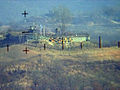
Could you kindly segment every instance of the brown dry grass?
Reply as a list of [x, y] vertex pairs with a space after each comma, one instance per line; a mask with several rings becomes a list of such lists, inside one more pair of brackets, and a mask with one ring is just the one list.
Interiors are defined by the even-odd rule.
[[[110, 69], [111, 66], [114, 67], [114, 65], [109, 66], [106, 62], [106, 64], [99, 64], [101, 63], [100, 61], [98, 65], [95, 61], [112, 60], [116, 61], [120, 61], [120, 57], [119, 52], [120, 54], [120, 48], [115, 47], [98, 49], [99, 48], [90, 49], [86, 49], [80, 50], [82, 49], [70, 50], [71, 51], [66, 50], [62, 51], [62, 50], [49, 49], [45, 50], [28, 46], [29, 51], [28, 54], [26, 54], [21, 50], [25, 49], [26, 46], [24, 45], [12, 45], [14, 46], [10, 46], [10, 51], [8, 52], [6, 52], [6, 48], [0, 48], [0, 63], [5, 62], [3, 63], [7, 63], [7, 66], [2, 65], [0, 66], [4, 69], [3, 70], [2, 72], [4, 76], [11, 77], [13, 81], [11, 82], [7, 82], [2, 84], [3, 87], [9, 86], [14, 84], [22, 87], [29, 87], [34, 86], [35, 78], [37, 78], [37, 82], [42, 81], [49, 84], [48, 82], [53, 83], [54, 80], [62, 80], [65, 84], [64, 78], [66, 77], [70, 79], [70, 80], [74, 77], [73, 81], [81, 83], [82, 82], [78, 79], [80, 78], [82, 80], [87, 80], [94, 79], [103, 82], [109, 82], [111, 86], [117, 87], [119, 86], [119, 82], [118, 82], [113, 79], [114, 80], [110, 80], [114, 77], [115, 78], [120, 78], [119, 76], [115, 77], [112, 75], [113, 73], [113, 71]], [[37, 77], [37, 74], [33, 72], [37, 72], [39, 74]], [[114, 73], [118, 73], [115, 75], [119, 74], [119, 72], [115, 72]], [[15, 77], [18, 75], [19, 79]], [[90, 62], [90, 63], [85, 62], [88, 61]], [[105, 73], [107, 69], [107, 71], [109, 72]], [[14, 77], [16, 78], [14, 81]], [[79, 85], [75, 87], [77, 87], [80, 85], [78, 84]], [[89, 64], [92, 63], [94, 64]], [[46, 78], [46, 81], [43, 80], [45, 80]], [[10, 72], [10, 76], [9, 74]]]
[[[15, 61], [22, 60], [28, 60], [26, 59], [32, 60], [36, 60], [40, 58], [44, 58], [44, 60], [59, 60], [57, 59], [62, 60], [85, 60], [89, 61], [104, 60], [114, 60], [119, 61], [120, 59], [120, 48], [115, 47], [107, 48], [97, 49], [99, 48], [89, 49], [85, 49], [81, 50], [81, 49], [66, 51], [68, 50], [61, 51], [63, 50], [48, 49], [44, 51], [43, 49], [41, 50], [38, 48], [34, 48], [29, 46], [28, 49], [30, 50], [27, 55], [26, 53], [21, 50], [25, 49], [26, 46], [24, 45], [12, 45], [14, 46], [10, 46], [10, 51], [8, 52], [7, 53], [6, 48], [0, 48], [0, 62], [14, 61], [17, 60]], [[38, 56], [40, 55], [41, 57]]]

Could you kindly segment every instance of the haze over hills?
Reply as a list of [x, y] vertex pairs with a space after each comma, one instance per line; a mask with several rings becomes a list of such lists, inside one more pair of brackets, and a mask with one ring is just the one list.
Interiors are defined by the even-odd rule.
[[24, 18], [19, 14], [23, 12], [23, 10], [27, 10], [30, 13], [28, 17], [32, 16], [36, 17], [40, 15], [44, 15], [46, 13], [51, 9], [54, 7], [62, 5], [67, 7], [68, 8], [73, 12], [71, 13], [78, 14], [80, 12], [87, 13], [85, 14], [90, 13], [95, 13], [95, 12], [100, 10], [107, 6], [110, 7], [117, 6], [115, 5], [119, 6], [119, 0], [99, 0], [101, 1], [97, 0], [74, 0], [76, 1], [72, 0], [35, 0], [37, 1], [31, 0], [3, 0], [5, 1], [0, 1], [0, 7], [1, 5], [0, 12], [3, 12], [1, 13], [0, 14], [0, 21], [4, 23], [9, 22], [15, 22], [19, 21]]
[[[0, 32], [5, 32], [9, 30], [20, 31], [26, 30], [30, 28], [28, 27], [34, 23], [35, 23], [39, 26], [40, 25], [45, 25], [49, 30], [54, 31], [54, 30], [57, 26], [55, 21], [54, 23], [52, 18], [51, 20], [50, 10], [51, 10], [59, 6], [62, 6], [68, 8], [72, 14], [72, 21], [66, 30], [69, 32], [70, 31], [78, 33], [81, 32], [86, 32], [90, 34], [92, 40], [96, 39], [99, 35], [103, 36], [103, 39], [107, 41], [114, 41], [114, 43], [119, 40], [120, 36], [119, 34], [120, 32], [120, 9], [119, 5], [120, 1], [118, 0], [75, 0], [76, 1], [70, 0], [43, 0], [35, 0], [37, 1], [29, 0], [6, 0], [4, 1], [0, 1], [0, 7], [1, 5], [0, 12], [2, 12], [0, 15]], [[29, 14], [27, 17], [27, 22], [25, 25], [24, 21], [24, 17], [20, 14], [26, 9]]]

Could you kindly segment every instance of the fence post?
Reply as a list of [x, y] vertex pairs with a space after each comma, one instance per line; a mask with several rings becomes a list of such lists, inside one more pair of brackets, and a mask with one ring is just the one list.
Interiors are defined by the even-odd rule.
[[64, 38], [62, 36], [62, 50], [64, 50]]
[[118, 41], [118, 48], [120, 48], [120, 41]]
[[46, 50], [46, 44], [44, 44], [44, 50]]
[[9, 52], [9, 45], [7, 43], [7, 52]]
[[99, 48], [103, 47], [102, 46], [101, 40], [101, 36], [99, 36]]
[[83, 43], [81, 41], [80, 46], [81, 50], [83, 47]]

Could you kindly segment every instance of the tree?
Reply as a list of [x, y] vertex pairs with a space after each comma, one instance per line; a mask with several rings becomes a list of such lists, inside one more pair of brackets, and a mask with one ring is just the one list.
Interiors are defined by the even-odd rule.
[[49, 11], [49, 15], [52, 19], [54, 22], [58, 24], [61, 30], [61, 31], [63, 35], [67, 26], [67, 24], [71, 23], [72, 19], [72, 14], [68, 8], [61, 6], [54, 8], [53, 9]]
[[117, 18], [119, 21], [120, 17], [119, 19], [120, 15], [120, 12], [119, 14], [120, 10], [120, 7], [116, 6], [111, 7], [105, 6], [107, 7], [103, 7], [102, 12], [102, 13], [104, 16], [109, 18], [112, 19], [116, 20]]

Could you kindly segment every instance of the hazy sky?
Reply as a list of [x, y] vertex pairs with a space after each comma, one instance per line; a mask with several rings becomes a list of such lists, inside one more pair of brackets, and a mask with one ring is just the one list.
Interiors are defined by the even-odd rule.
[[117, 2], [118, 4], [119, 0], [0, 0], [0, 22], [7, 22], [18, 21], [24, 18], [23, 17], [21, 14], [24, 10], [27, 10], [29, 14], [29, 16], [27, 17], [34, 16], [38, 16], [46, 13], [51, 9], [54, 7], [62, 5], [68, 7], [66, 8], [72, 9], [70, 10], [74, 13], [81, 11], [82, 12], [91, 12], [95, 10], [99, 10], [99, 9], [104, 7], [105, 6], [114, 6]]

